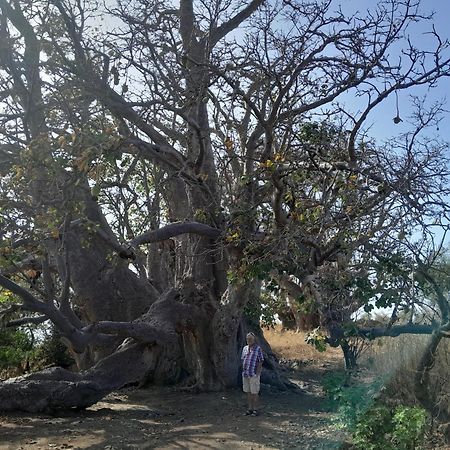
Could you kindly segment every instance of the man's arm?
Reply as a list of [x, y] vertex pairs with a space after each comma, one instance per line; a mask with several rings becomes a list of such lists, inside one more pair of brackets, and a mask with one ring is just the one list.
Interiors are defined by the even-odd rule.
[[262, 369], [262, 363], [263, 365], [262, 361], [260, 361], [257, 363], [256, 370], [256, 374], [258, 377], [261, 373]]
[[263, 353], [260, 347], [259, 346], [258, 357], [258, 361], [256, 367], [256, 375], [260, 376], [262, 369], [262, 367], [264, 359]]

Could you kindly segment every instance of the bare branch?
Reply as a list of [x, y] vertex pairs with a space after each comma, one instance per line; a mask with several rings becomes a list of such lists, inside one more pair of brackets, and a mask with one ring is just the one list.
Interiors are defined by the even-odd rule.
[[8, 328], [12, 328], [20, 326], [29, 324], [38, 325], [50, 320], [47, 316], [37, 316], [35, 317], [25, 317], [18, 319], [13, 320], [6, 322], [5, 327]]
[[264, 2], [264, 0], [252, 0], [247, 6], [234, 16], [217, 28], [212, 31], [209, 38], [211, 49], [224, 37], [229, 33], [236, 29], [240, 24], [251, 16]]
[[178, 223], [173, 223], [165, 226], [159, 229], [150, 231], [134, 238], [130, 243], [133, 248], [143, 244], [165, 240], [184, 234], [194, 234], [211, 238], [212, 239], [216, 239], [221, 235], [221, 231], [208, 225], [197, 222], [182, 222]]
[[165, 331], [164, 328], [159, 327], [155, 327], [143, 322], [122, 322], [102, 321], [85, 327], [82, 331], [88, 334], [111, 334], [115, 336], [128, 337], [135, 339], [140, 342], [147, 343], [154, 343], [162, 345], [174, 342], [177, 338], [175, 333]]

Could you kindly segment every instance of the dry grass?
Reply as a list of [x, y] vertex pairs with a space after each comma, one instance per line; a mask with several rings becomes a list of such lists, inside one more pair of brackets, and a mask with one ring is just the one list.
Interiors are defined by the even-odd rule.
[[392, 338], [388, 337], [381, 338], [375, 341], [373, 345], [367, 353], [366, 357], [374, 370], [379, 375], [394, 375], [399, 369], [408, 371], [413, 370], [415, 363], [422, 353], [428, 341], [428, 336], [408, 336], [407, 335]]
[[[393, 400], [410, 403], [414, 403], [414, 375], [419, 360], [429, 340], [429, 336], [405, 336], [393, 338], [384, 338], [377, 341], [379, 345], [375, 344], [367, 356], [366, 364], [370, 367], [376, 376], [386, 377], [386, 395]], [[444, 338], [440, 344], [435, 364], [431, 372], [430, 381], [430, 394], [438, 405], [450, 415], [450, 377], [449, 373], [450, 361], [450, 341]]]
[[281, 332], [281, 327], [277, 327], [274, 329], [264, 330], [264, 335], [271, 346], [272, 350], [280, 357], [288, 359], [323, 361], [342, 359], [342, 353], [340, 349], [328, 348], [326, 352], [320, 352], [316, 350], [310, 345], [305, 342], [305, 337], [306, 333], [301, 332], [297, 333], [290, 331]]

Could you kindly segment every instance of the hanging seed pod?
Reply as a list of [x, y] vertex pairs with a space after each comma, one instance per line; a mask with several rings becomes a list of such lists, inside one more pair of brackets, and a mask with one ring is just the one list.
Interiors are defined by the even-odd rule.
[[393, 122], [396, 124], [398, 124], [403, 121], [402, 120], [400, 117], [399, 110], [398, 93], [399, 92], [395, 91], [396, 99], [396, 115], [393, 119]]

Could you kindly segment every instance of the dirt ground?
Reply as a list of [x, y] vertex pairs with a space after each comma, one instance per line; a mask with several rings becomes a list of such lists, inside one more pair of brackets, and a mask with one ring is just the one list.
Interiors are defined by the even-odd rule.
[[336, 350], [321, 354], [304, 344], [304, 335], [291, 333], [267, 332], [266, 336], [281, 357], [299, 360], [299, 369], [289, 372], [291, 379], [300, 386], [298, 392], [277, 392], [264, 385], [261, 392], [261, 414], [257, 417], [244, 416], [245, 400], [238, 388], [217, 393], [189, 394], [172, 387], [153, 387], [146, 389], [127, 389], [110, 395], [101, 402], [83, 412], [62, 412], [57, 415], [46, 415], [16, 414], [0, 415], [0, 450], [57, 449], [221, 449], [338, 449], [344, 437], [331, 424], [331, 416], [323, 407], [320, 379], [323, 375], [341, 365], [341, 355]]

